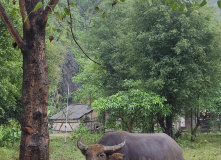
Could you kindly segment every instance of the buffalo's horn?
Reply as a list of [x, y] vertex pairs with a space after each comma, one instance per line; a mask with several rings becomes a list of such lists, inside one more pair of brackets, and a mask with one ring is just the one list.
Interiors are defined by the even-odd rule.
[[88, 146], [84, 145], [81, 141], [81, 140], [83, 136], [83, 134], [78, 140], [77, 145], [79, 149], [84, 151], [87, 150]]
[[104, 149], [105, 153], [112, 153], [117, 151], [124, 147], [125, 143], [125, 139], [123, 142], [117, 145], [111, 146], [104, 146]]

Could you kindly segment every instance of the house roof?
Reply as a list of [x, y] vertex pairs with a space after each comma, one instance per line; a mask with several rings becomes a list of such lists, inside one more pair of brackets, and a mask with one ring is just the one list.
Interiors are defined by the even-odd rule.
[[[73, 119], [71, 120], [78, 119], [79, 119], [86, 114], [87, 114], [93, 110], [92, 108], [88, 108], [88, 106], [86, 105], [69, 105], [68, 108], [68, 119]], [[66, 108], [62, 110], [48, 119], [52, 120], [57, 120], [66, 119], [66, 114], [67, 108]]]

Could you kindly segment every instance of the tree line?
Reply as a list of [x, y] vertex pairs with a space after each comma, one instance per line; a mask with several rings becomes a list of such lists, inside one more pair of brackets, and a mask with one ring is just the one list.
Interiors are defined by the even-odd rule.
[[[158, 111], [150, 112], [147, 108], [146, 113], [153, 113], [151, 118], [154, 123], [159, 123], [163, 131], [173, 137], [173, 123], [177, 117], [190, 113], [191, 109], [198, 110], [208, 109], [218, 113], [219, 104], [220, 78], [220, 21], [218, 17], [214, 12], [214, 8], [210, 6], [205, 6], [201, 8], [190, 8], [184, 12], [174, 11], [168, 3], [162, 2], [153, 3], [150, 7], [148, 2], [141, 3], [138, 1], [128, 1], [127, 3], [118, 5], [114, 7], [104, 8], [106, 15], [105, 19], [100, 18], [103, 13], [102, 10], [92, 18], [92, 28], [88, 29], [87, 33], [82, 40], [82, 43], [90, 54], [104, 65], [100, 67], [92, 62], [81, 62], [84, 66], [78, 76], [73, 78], [74, 81], [83, 83], [82, 88], [75, 93], [75, 98], [80, 100], [83, 103], [87, 102], [89, 93], [91, 93], [94, 100], [101, 98], [93, 104], [95, 108], [100, 112], [108, 110], [110, 114], [114, 114], [119, 108], [126, 118], [128, 113], [124, 113], [124, 102], [116, 99], [126, 95], [130, 93], [131, 87], [135, 89], [139, 88], [141, 92], [145, 91], [147, 93], [153, 92], [159, 96], [167, 100], [162, 103], [170, 109], [170, 113], [162, 114]], [[139, 81], [139, 85], [125, 88], [125, 81]], [[108, 1], [100, 3], [100, 6], [107, 6]], [[142, 114], [136, 114], [136, 116], [143, 120]], [[122, 116], [113, 117], [114, 121], [118, 118], [122, 118]], [[129, 103], [126, 109], [130, 109]], [[112, 100], [114, 95], [116, 101]]]

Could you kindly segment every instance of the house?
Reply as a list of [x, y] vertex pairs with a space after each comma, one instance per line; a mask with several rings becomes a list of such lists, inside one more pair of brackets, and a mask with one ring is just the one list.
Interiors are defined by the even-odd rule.
[[[98, 113], [91, 108], [88, 107], [88, 105], [70, 105], [68, 106], [67, 123], [67, 131], [73, 131], [78, 128], [79, 128], [80, 124], [82, 121], [87, 125], [89, 129], [93, 131], [99, 128], [100, 124], [99, 122], [94, 119], [98, 116]], [[49, 122], [53, 131], [53, 133], [60, 132], [65, 132], [66, 130], [66, 117], [67, 107], [56, 114], [49, 118]]]

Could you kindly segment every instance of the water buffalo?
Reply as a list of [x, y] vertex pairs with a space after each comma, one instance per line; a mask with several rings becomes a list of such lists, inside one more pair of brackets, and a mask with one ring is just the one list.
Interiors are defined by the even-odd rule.
[[82, 143], [80, 137], [77, 143], [78, 147], [85, 156], [87, 160], [116, 160], [120, 159], [127, 160], [184, 160], [182, 150], [180, 146], [170, 137], [164, 133], [146, 134], [139, 133], [139, 134], [130, 133], [123, 131], [119, 131], [115, 132], [111, 132], [104, 135], [97, 144], [87, 146]]

